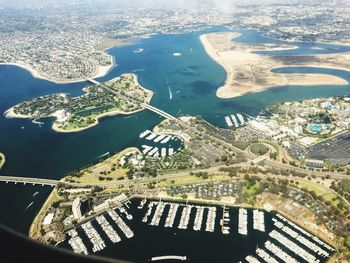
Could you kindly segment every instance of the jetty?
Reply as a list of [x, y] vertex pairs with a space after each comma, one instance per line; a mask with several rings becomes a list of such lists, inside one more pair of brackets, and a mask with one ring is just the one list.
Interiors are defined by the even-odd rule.
[[206, 226], [206, 228], [205, 230], [209, 232], [214, 232], [215, 230], [216, 211], [216, 207], [209, 207], [208, 210]]
[[169, 255], [165, 256], [161, 256], [153, 257], [152, 256], [151, 261], [155, 261], [170, 260], [177, 260], [186, 261], [187, 259], [187, 257], [185, 256], [178, 256], [172, 255]]
[[176, 215], [177, 212], [179, 207], [179, 204], [175, 203], [171, 203], [170, 206], [167, 218], [166, 219], [164, 227], [173, 227], [174, 222]]

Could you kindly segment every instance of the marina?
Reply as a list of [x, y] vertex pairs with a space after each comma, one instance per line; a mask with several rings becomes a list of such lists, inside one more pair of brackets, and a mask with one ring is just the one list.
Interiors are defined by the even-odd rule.
[[[180, 238], [185, 240], [191, 236], [199, 234], [204, 235], [210, 234], [210, 238], [214, 238], [218, 243], [222, 236], [231, 240], [233, 245], [239, 249], [241, 245], [250, 246], [255, 253], [248, 256], [242, 252], [242, 257], [235, 257], [235, 262], [261, 262], [272, 263], [285, 262], [292, 263], [299, 262], [322, 263], [332, 254], [328, 249], [313, 240], [314, 236], [305, 231], [310, 236], [305, 235], [288, 223], [294, 223], [277, 214], [271, 214], [263, 210], [244, 208], [234, 208], [225, 206], [207, 205], [159, 200], [131, 199], [128, 207], [124, 206], [108, 212], [108, 215], [96, 216], [96, 221], [102, 228], [95, 228], [101, 236], [108, 238], [113, 246], [108, 245], [103, 249], [102, 239], [100, 241], [89, 227], [91, 233], [86, 235], [94, 246], [92, 250], [98, 252], [97, 246], [104, 251], [118, 250], [119, 246], [124, 247], [118, 228], [129, 239], [141, 230], [143, 234], [129, 240], [137, 247], [140, 239], [144, 242], [154, 242], [160, 246], [166, 241], [160, 238], [164, 235], [169, 235], [175, 239]], [[171, 260], [172, 255], [183, 255], [185, 261], [190, 258], [195, 262], [206, 262], [205, 258], [197, 261], [193, 254], [181, 253], [182, 249], [170, 251], [169, 256], [153, 256], [162, 255], [156, 246], [151, 246], [151, 252], [144, 251], [150, 261]], [[75, 229], [67, 233], [68, 238], [66, 242], [76, 253], [85, 254], [91, 249], [84, 247], [85, 237], [79, 237]], [[133, 231], [126, 225], [123, 219], [132, 215]], [[241, 228], [241, 233], [230, 233], [229, 229], [233, 227], [238, 223], [238, 228]], [[252, 242], [256, 234], [260, 235], [258, 243]], [[220, 223], [222, 231], [215, 231], [215, 226]], [[182, 243], [189, 245], [184, 240], [176, 244], [180, 247]], [[248, 231], [248, 225], [258, 231]], [[228, 233], [224, 235], [223, 227], [227, 227]], [[220, 211], [220, 218], [217, 218], [217, 211]], [[234, 220], [233, 215], [237, 216], [239, 220]], [[157, 242], [157, 238], [163, 240], [161, 243]], [[109, 222], [111, 218], [116, 225]], [[153, 229], [148, 234], [148, 229]], [[204, 255], [209, 257], [209, 252]], [[179, 229], [188, 231], [176, 231]], [[240, 238], [243, 234], [246, 238]], [[221, 262], [229, 262], [228, 259]], [[120, 236], [116, 236], [117, 231]], [[203, 254], [203, 249], [199, 249]]]
[[[228, 127], [232, 127], [237, 128], [241, 127], [247, 124], [248, 121], [252, 119], [252, 117], [248, 115], [247, 114], [242, 112], [243, 113], [232, 114], [224, 117], [226, 123]], [[246, 117], [243, 116], [245, 115]]]

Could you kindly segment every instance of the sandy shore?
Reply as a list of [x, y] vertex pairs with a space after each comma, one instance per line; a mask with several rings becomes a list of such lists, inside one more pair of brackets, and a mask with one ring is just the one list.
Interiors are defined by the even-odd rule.
[[9, 118], [7, 119], [14, 118], [32, 118], [31, 116], [27, 115], [18, 114], [14, 112], [14, 107], [16, 106], [12, 107], [4, 112], [4, 114], [5, 118]]
[[[295, 46], [261, 45], [244, 45], [230, 41], [240, 35], [238, 33], [230, 32], [223, 33], [214, 33], [201, 35], [200, 39], [207, 53], [211, 57], [224, 68], [227, 73], [227, 77], [225, 82], [217, 91], [217, 96], [221, 98], [229, 98], [241, 96], [248, 93], [264, 91], [269, 88], [291, 85], [307, 86], [328, 85], [345, 85], [350, 84], [346, 80], [332, 75], [324, 74], [289, 74], [273, 73], [271, 70], [282, 67], [317, 67], [347, 70], [347, 64], [350, 69], [350, 58], [349, 54], [340, 54], [305, 56], [269, 56], [252, 53], [255, 51], [268, 50], [295, 49]], [[298, 59], [294, 64], [292, 58], [298, 57]]]

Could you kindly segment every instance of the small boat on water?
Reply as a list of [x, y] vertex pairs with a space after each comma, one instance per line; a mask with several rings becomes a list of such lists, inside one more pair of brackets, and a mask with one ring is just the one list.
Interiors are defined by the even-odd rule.
[[144, 51], [144, 49], [142, 48], [138, 48], [134, 50], [133, 53], [140, 53]]
[[109, 155], [110, 153], [111, 152], [107, 152], [103, 154], [96, 157], [97, 159], [102, 158]]

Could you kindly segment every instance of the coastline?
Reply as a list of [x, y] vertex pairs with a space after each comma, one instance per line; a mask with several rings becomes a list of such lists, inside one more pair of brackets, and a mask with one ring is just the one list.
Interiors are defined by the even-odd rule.
[[[51, 127], [55, 132], [67, 133], [78, 132], [91, 128], [98, 125], [100, 123], [99, 120], [105, 117], [120, 115], [130, 115], [141, 111], [145, 109], [145, 107], [141, 107], [141, 108], [133, 111], [127, 112], [122, 111], [118, 109], [119, 110], [115, 110], [108, 112], [104, 113], [95, 117], [95, 122], [85, 127], [67, 130], [59, 127], [60, 124], [56, 122], [57, 120], [57, 116]], [[9, 119], [13, 118], [30, 119], [40, 119], [40, 118], [27, 115], [18, 114], [14, 112], [14, 109], [18, 104], [14, 106], [5, 111], [3, 115], [7, 118]], [[145, 100], [145, 104], [150, 104], [152, 98], [154, 94], [153, 91], [146, 88], [141, 85], [138, 80], [138, 76], [136, 74], [132, 73], [124, 73], [133, 76], [135, 86], [138, 86], [147, 93], [147, 97]], [[109, 81], [112, 81], [118, 78], [125, 74], [123, 74], [113, 79]], [[41, 118], [54, 117], [56, 117], [51, 115], [49, 116], [45, 116]], [[86, 88], [85, 86], [83, 90]]]
[[129, 40], [107, 40], [100, 45], [102, 46], [96, 48], [96, 51], [102, 53], [110, 58], [111, 65], [107, 66], [98, 66], [92, 76], [87, 76], [83, 78], [69, 80], [65, 79], [59, 79], [51, 78], [41, 73], [37, 70], [31, 67], [24, 63], [19, 62], [15, 63], [0, 63], [0, 67], [2, 65], [16, 66], [21, 68], [31, 73], [34, 78], [40, 79], [52, 82], [58, 84], [65, 84], [83, 82], [88, 78], [92, 78], [93, 79], [102, 77], [108, 74], [111, 70], [117, 66], [116, 60], [114, 56], [108, 54], [107, 50], [115, 47], [119, 47], [132, 44], [133, 42]]
[[[249, 93], [261, 92], [269, 89], [288, 85], [299, 86], [339, 85], [344, 86], [350, 83], [343, 78], [328, 74], [321, 74], [315, 73], [311, 74], [293, 73], [275, 73], [271, 71], [278, 68], [307, 67], [314, 67], [348, 71], [345, 67], [337, 67], [324, 62], [315, 66], [310, 63], [297, 63], [293, 65], [285, 65], [283, 62], [274, 60], [269, 56], [254, 53], [254, 51], [261, 51], [261, 49], [252, 47], [233, 42], [232, 39], [237, 38], [241, 33], [229, 32], [217, 33], [204, 34], [199, 37], [202, 44], [207, 54], [215, 61], [225, 69], [226, 73], [226, 78], [224, 83], [217, 90], [216, 95], [220, 98], [232, 98], [242, 96]], [[330, 57], [334, 58], [338, 54], [327, 54], [318, 56], [323, 59]], [[281, 47], [275, 46], [270, 48], [267, 46], [265, 50], [281, 50]], [[295, 47], [291, 46], [285, 49], [292, 49]], [[210, 40], [208, 36], [216, 38]], [[347, 53], [341, 55], [347, 57]]]

